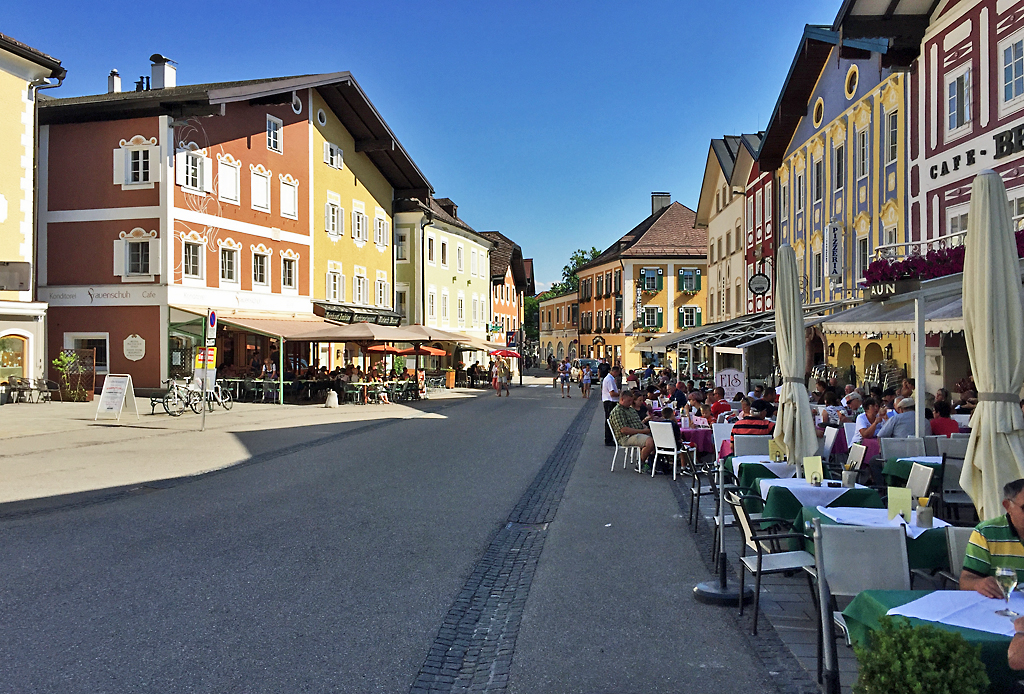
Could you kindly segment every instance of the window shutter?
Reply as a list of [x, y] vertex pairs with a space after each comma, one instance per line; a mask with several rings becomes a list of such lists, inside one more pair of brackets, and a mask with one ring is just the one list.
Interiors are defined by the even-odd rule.
[[118, 239], [113, 242], [113, 275], [121, 277], [125, 275], [126, 252], [125, 241]]
[[203, 169], [202, 171], [204, 191], [208, 193], [213, 193], [213, 182], [214, 178], [213, 173], [213, 162], [211, 158], [205, 157], [203, 159]]
[[678, 312], [677, 323], [677, 327], [682, 328], [684, 327], [684, 308], [679, 308]]
[[331, 207], [330, 203], [325, 203], [324, 214], [324, 227], [326, 232], [331, 233]]
[[383, 245], [391, 245], [391, 234], [390, 221], [385, 219], [383, 222]]
[[699, 268], [695, 270], [695, 291], [701, 291], [701, 271]]
[[179, 186], [184, 186], [186, 182], [186, 168], [185, 166], [186, 152], [177, 152], [174, 157], [175, 177], [175, 183]]
[[695, 327], [696, 325], [698, 327], [702, 325], [702, 312], [700, 307], [696, 307]]
[[150, 164], [150, 182], [160, 182], [162, 179], [162, 167], [163, 161], [161, 157], [161, 149], [159, 145], [149, 148]]
[[323, 144], [323, 159], [324, 163], [331, 164], [330, 152], [331, 144], [325, 141]]
[[359, 231], [358, 214], [354, 209], [352, 212], [352, 236], [354, 240], [360, 240]]
[[125, 165], [126, 151], [120, 148], [118, 148], [113, 150], [113, 185], [122, 185], [126, 182], [125, 169]]
[[344, 236], [344, 227], [345, 213], [344, 209], [339, 207], [338, 209], [337, 222], [337, 228], [336, 232], [338, 236]]
[[[663, 309], [659, 306], [657, 310], [657, 317], [656, 328], [663, 328]], [[659, 276], [659, 280], [661, 279]]]
[[656, 287], [659, 292], [663, 289], [663, 272], [659, 268], [656, 283]]
[[392, 287], [390, 282], [385, 282], [385, 306], [389, 308], [393, 306], [393, 298]]
[[641, 269], [640, 273], [641, 279], [641, 280], [645, 280], [646, 276], [646, 269]]
[[[149, 240], [149, 264], [149, 274], [154, 275], [160, 275], [162, 270], [161, 257], [161, 243], [159, 238]], [[205, 253], [205, 246], [201, 249], [201, 253]]]

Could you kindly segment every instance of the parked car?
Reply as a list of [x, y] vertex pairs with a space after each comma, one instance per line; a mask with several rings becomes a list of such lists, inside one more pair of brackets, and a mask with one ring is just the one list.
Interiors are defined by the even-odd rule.
[[577, 359], [572, 362], [572, 380], [577, 382], [581, 380], [584, 368], [590, 369], [592, 383], [598, 383], [598, 374], [599, 361], [595, 359]]

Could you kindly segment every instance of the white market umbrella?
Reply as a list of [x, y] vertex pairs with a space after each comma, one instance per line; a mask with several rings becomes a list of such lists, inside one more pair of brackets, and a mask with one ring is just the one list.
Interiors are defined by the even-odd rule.
[[774, 436], [776, 441], [788, 451], [789, 461], [794, 464], [800, 464], [804, 457], [816, 455], [818, 448], [818, 441], [811, 413], [805, 378], [805, 327], [795, 252], [789, 244], [781, 246], [778, 252], [776, 273], [777, 281], [775, 314], [777, 350], [783, 379], [779, 401], [779, 409]]
[[978, 173], [972, 185], [963, 275], [963, 313], [966, 343], [978, 395], [978, 404], [971, 419], [972, 429], [960, 481], [961, 485], [974, 501], [979, 518], [986, 520], [1002, 514], [1002, 486], [1024, 476], [1024, 416], [1018, 402], [1024, 378], [1024, 314], [1020, 294], [1021, 285], [1017, 247], [1008, 211], [1006, 191], [1001, 177], [991, 169]]

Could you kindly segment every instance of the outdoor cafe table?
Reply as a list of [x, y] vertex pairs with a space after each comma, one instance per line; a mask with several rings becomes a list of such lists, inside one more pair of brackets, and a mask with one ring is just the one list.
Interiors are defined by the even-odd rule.
[[[991, 682], [989, 692], [995, 694], [1009, 691], [1015, 682], [1024, 678], [1024, 673], [1016, 673], [1008, 667], [1007, 654], [1011, 637], [988, 632], [918, 619], [902, 617], [915, 626], [928, 625], [947, 631], [959, 633], [972, 645], [981, 647], [981, 658]], [[934, 591], [896, 591], [868, 590], [859, 593], [843, 612], [851, 639], [855, 644], [867, 645], [870, 633], [880, 628], [878, 620], [891, 609], [909, 603], [932, 593]], [[993, 600], [993, 610], [1000, 608], [1002, 601]]]
[[[931, 468], [938, 474], [941, 470], [942, 464], [942, 456], [912, 456], [899, 458], [889, 458], [882, 469], [882, 473], [887, 485], [894, 486], [904, 486], [909, 478], [912, 466], [916, 462]], [[936, 480], [933, 474], [933, 486]]]
[[[948, 561], [946, 535], [943, 527], [937, 527], [926, 530], [916, 538], [907, 537], [908, 562], [911, 569], [921, 569], [929, 571], [939, 569], [948, 569]], [[805, 506], [797, 516], [794, 525], [797, 531], [804, 533], [806, 537], [803, 549], [813, 554], [813, 531], [806, 526], [815, 518], [819, 518], [822, 525], [838, 525], [836, 521], [820, 512], [817, 507]], [[800, 549], [795, 545], [792, 549]]]
[[795, 475], [796, 467], [782, 462], [771, 462], [770, 457], [766, 455], [754, 455], [750, 456], [732, 456], [727, 460], [731, 462], [732, 470], [739, 486], [743, 489], [757, 491], [757, 480], [763, 478], [790, 478]]
[[845, 506], [879, 508], [884, 507], [880, 496], [875, 490], [859, 485], [854, 488], [828, 487], [824, 481], [820, 487], [814, 487], [801, 477], [791, 479], [758, 479], [758, 487], [763, 504], [763, 516], [796, 521], [804, 506]]
[[692, 444], [696, 447], [699, 453], [708, 453], [715, 454], [714, 437], [712, 429], [681, 429], [681, 436], [683, 440]]

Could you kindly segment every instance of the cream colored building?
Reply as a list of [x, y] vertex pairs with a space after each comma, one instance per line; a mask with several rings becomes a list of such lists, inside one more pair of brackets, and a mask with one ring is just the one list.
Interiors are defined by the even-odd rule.
[[50, 78], [56, 87], [67, 73], [58, 60], [0, 33], [0, 383], [12, 376], [35, 378], [44, 377], [46, 356], [45, 331], [46, 303], [34, 301], [35, 214], [36, 104], [39, 89], [47, 86]]

